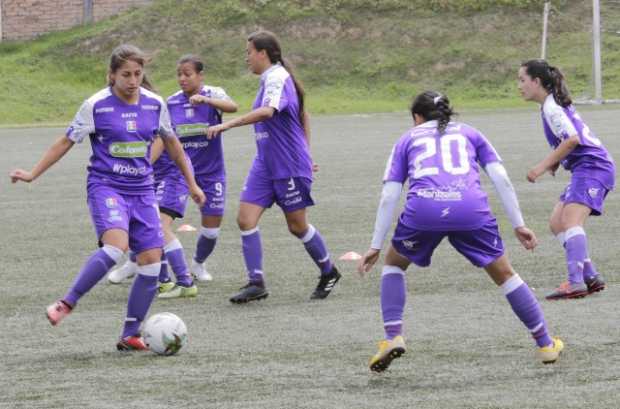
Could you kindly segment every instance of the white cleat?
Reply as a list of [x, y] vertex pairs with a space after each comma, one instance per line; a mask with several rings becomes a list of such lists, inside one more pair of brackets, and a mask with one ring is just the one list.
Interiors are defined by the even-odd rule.
[[136, 274], [137, 270], [137, 264], [128, 259], [125, 264], [118, 268], [112, 271], [108, 275], [108, 281], [112, 284], [119, 284], [123, 281], [127, 279], [131, 278]]
[[213, 279], [212, 275], [206, 270], [203, 263], [199, 263], [194, 260], [193, 259], [191, 264], [190, 269], [191, 274], [195, 277], [195, 279], [201, 282], [205, 282], [212, 281]]

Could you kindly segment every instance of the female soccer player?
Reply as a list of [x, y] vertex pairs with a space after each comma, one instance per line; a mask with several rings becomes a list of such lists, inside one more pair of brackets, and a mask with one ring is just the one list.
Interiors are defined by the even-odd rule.
[[234, 303], [243, 303], [268, 297], [262, 267], [262, 248], [258, 222], [265, 209], [277, 203], [283, 210], [290, 232], [302, 241], [307, 251], [320, 269], [321, 275], [319, 282], [311, 296], [312, 300], [326, 298], [340, 278], [340, 274], [332, 262], [325, 244], [317, 229], [307, 222], [306, 208], [314, 204], [310, 194], [311, 190], [313, 166], [309, 150], [310, 140], [309, 117], [304, 108], [304, 92], [302, 86], [294, 77], [290, 67], [282, 56], [280, 44], [272, 32], [260, 31], [250, 35], [247, 44], [247, 62], [251, 71], [260, 76], [260, 86], [251, 112], [207, 130], [208, 138], [215, 138], [223, 131], [239, 126], [254, 124], [257, 152], [241, 195], [241, 200], [237, 221], [241, 231], [243, 252], [249, 283], [229, 300]]
[[549, 337], [543, 313], [538, 302], [528, 286], [514, 271], [506, 256], [496, 221], [489, 207], [486, 193], [480, 187], [479, 167], [483, 168], [492, 180], [512, 224], [516, 236], [526, 249], [533, 249], [537, 243], [534, 233], [525, 226], [514, 190], [499, 156], [486, 138], [477, 130], [463, 123], [449, 122], [453, 112], [446, 97], [431, 91], [419, 95], [414, 99], [411, 110], [415, 125], [400, 138], [392, 150], [385, 172], [384, 183], [371, 245], [359, 263], [358, 270], [361, 274], [367, 273], [377, 261], [404, 183], [409, 178], [409, 189], [404, 210], [400, 217], [385, 259], [381, 283], [381, 302], [386, 339], [379, 344], [379, 351], [370, 359], [370, 370], [380, 372], [386, 370], [393, 359], [400, 357], [406, 349], [402, 333], [402, 317], [406, 298], [405, 271], [412, 262], [422, 268], [430, 265], [432, 252], [446, 236], [454, 248], [476, 266], [484, 268], [496, 284], [501, 287], [514, 312], [530, 331], [538, 346], [538, 357], [545, 363], [555, 362], [563, 348], [562, 340]]
[[521, 65], [518, 75], [518, 85], [524, 99], [541, 104], [541, 112], [545, 136], [553, 150], [540, 162], [528, 171], [527, 180], [533, 183], [546, 172], [554, 175], [560, 164], [572, 174], [570, 183], [563, 192], [553, 210], [550, 219], [550, 229], [564, 247], [567, 260], [568, 280], [545, 297], [551, 300], [578, 298], [605, 289], [605, 284], [588, 255], [587, 239], [583, 225], [589, 215], [597, 216], [602, 214], [604, 200], [609, 191], [613, 189], [615, 181], [615, 165], [609, 153], [581, 118], [574, 108], [563, 76], [559, 69], [549, 65], [545, 60], [530, 60]]
[[[205, 139], [206, 128], [221, 123], [222, 112], [235, 113], [238, 107], [222, 88], [204, 85], [204, 62], [195, 55], [186, 55], [177, 62], [177, 78], [181, 90], [168, 98], [167, 103], [173, 128], [181, 140], [182, 145], [192, 164], [196, 182], [206, 194], [207, 200], [201, 208], [202, 224], [191, 269], [192, 274], [200, 281], [211, 281], [212, 277], [203, 266], [204, 262], [213, 251], [219, 233], [225, 206], [226, 178], [222, 144], [220, 136], [210, 140]], [[182, 245], [171, 229], [174, 218], [182, 218], [185, 211], [188, 189], [183, 177], [168, 155], [164, 152], [153, 164], [155, 178], [156, 196], [158, 200], [164, 233], [165, 243], [164, 251], [167, 261], [163, 261], [160, 279], [160, 291], [159, 298], [191, 297], [197, 295], [197, 288], [190, 277], [185, 259]], [[110, 274], [109, 281], [116, 283], [132, 275], [135, 264], [129, 259], [126, 264]], [[167, 264], [171, 267], [177, 278], [176, 285], [171, 282], [167, 272]]]
[[18, 181], [32, 182], [67, 153], [74, 145], [89, 136], [93, 151], [88, 168], [87, 189], [87, 201], [96, 232], [102, 247], [88, 259], [65, 296], [48, 307], [46, 313], [51, 324], [56, 325], [73, 310], [78, 302], [117, 262], [129, 246], [137, 255], [138, 273], [130, 292], [125, 323], [117, 348], [121, 350], [142, 350], [146, 348], [139, 334], [141, 324], [147, 313], [156, 291], [161, 259], [162, 235], [153, 187], [153, 173], [149, 158], [150, 145], [158, 134], [163, 140], [166, 148], [186, 179], [193, 199], [201, 205], [205, 200], [204, 194], [194, 181], [190, 168], [184, 159], [183, 150], [171, 127], [167, 108], [160, 96], [146, 89], [151, 87], [144, 74], [144, 69], [147, 59], [141, 50], [131, 45], [121, 45], [112, 52], [108, 74], [109, 86], [98, 92], [84, 102], [64, 136], [60, 137], [48, 150], [30, 172], [18, 168], [10, 173], [13, 184]]

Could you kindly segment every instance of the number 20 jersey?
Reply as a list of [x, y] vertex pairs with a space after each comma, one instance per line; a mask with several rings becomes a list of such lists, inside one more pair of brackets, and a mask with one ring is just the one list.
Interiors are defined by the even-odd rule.
[[486, 193], [482, 190], [480, 182], [480, 166], [484, 167], [490, 163], [502, 161], [500, 157], [486, 138], [477, 130], [463, 123], [450, 122], [442, 135], [437, 129], [437, 121], [428, 121], [409, 130], [396, 143], [388, 160], [383, 182], [392, 181], [404, 184], [409, 178], [409, 189], [404, 210], [399, 221], [409, 227], [421, 230], [442, 231], [455, 231], [476, 230], [494, 218], [489, 206]]

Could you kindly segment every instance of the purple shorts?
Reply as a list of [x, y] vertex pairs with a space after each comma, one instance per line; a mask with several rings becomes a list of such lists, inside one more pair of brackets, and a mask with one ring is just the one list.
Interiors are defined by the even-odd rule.
[[449, 241], [456, 250], [464, 256], [474, 265], [478, 267], [484, 267], [496, 260], [504, 254], [503, 242], [500, 237], [496, 220], [491, 220], [477, 230], [461, 231], [433, 231], [413, 229], [404, 225], [399, 220], [392, 241], [392, 245], [398, 253], [405, 257], [418, 266], [423, 267], [430, 265], [432, 253], [446, 235]]
[[603, 203], [609, 191], [604, 185], [597, 180], [592, 178], [572, 177], [570, 183], [563, 192], [560, 197], [560, 201], [565, 204], [572, 203], [577, 203], [585, 205], [591, 209], [591, 215], [598, 216], [603, 213]]
[[189, 189], [184, 178], [179, 179], [176, 177], [166, 177], [162, 179], [156, 179], [155, 184], [155, 194], [158, 205], [161, 212], [167, 214], [173, 218], [183, 218], [187, 204], [189, 193]]
[[225, 208], [226, 184], [225, 180], [211, 180], [204, 178], [197, 174], [195, 177], [197, 183], [206, 195], [206, 203], [200, 208], [202, 216], [223, 216]]
[[274, 202], [286, 213], [292, 212], [301, 209], [314, 205], [311, 193], [312, 180], [305, 177], [294, 177], [286, 179], [270, 179], [257, 173], [250, 172], [247, 178], [239, 199], [243, 202], [255, 204], [264, 208], [268, 208], [272, 206]]
[[89, 188], [87, 201], [98, 238], [100, 239], [107, 230], [114, 229], [121, 229], [128, 233], [130, 250], [138, 254], [146, 250], [163, 247], [164, 243], [157, 203], [154, 192], [137, 195], [130, 195], [122, 194], [109, 187], [100, 185]]

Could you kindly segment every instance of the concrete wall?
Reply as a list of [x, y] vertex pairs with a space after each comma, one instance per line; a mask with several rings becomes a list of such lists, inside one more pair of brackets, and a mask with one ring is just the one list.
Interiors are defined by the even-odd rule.
[[113, 15], [132, 7], [144, 5], [152, 2], [152, 0], [0, 0], [0, 40], [22, 40], [31, 39], [39, 35], [54, 31], [63, 30], [92, 21], [97, 21]]

